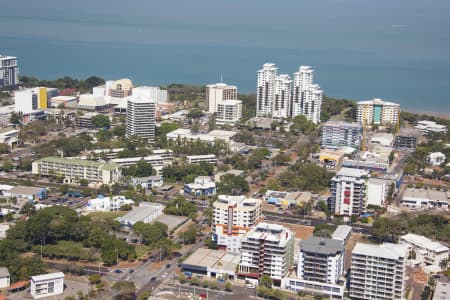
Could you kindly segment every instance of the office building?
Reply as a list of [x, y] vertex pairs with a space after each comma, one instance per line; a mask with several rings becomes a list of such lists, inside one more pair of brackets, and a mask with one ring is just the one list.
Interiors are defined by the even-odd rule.
[[95, 112], [101, 112], [107, 110], [108, 104], [105, 100], [105, 97], [100, 95], [90, 94], [83, 94], [79, 95], [79, 100], [77, 108], [80, 110], [85, 110]]
[[146, 140], [153, 141], [155, 134], [156, 112], [156, 100], [147, 97], [143, 97], [143, 95], [139, 94], [128, 97], [127, 102], [126, 134], [127, 137], [137, 136], [141, 138]]
[[18, 66], [17, 57], [1, 55], [0, 53], [0, 89], [16, 88], [19, 83], [19, 75], [18, 77], [19, 71]]
[[411, 255], [413, 253], [414, 260], [418, 262], [422, 267], [428, 267], [424, 269], [434, 269], [435, 273], [441, 271], [440, 262], [445, 259], [449, 258], [450, 251], [448, 247], [441, 243], [432, 240], [424, 236], [409, 233], [399, 237], [399, 242], [408, 246]]
[[51, 98], [58, 95], [58, 90], [55, 88], [38, 87], [34, 88], [30, 88], [16, 91], [14, 95], [14, 112], [21, 112], [24, 114], [29, 114], [35, 111], [40, 110], [47, 109]]
[[275, 93], [275, 82], [278, 76], [278, 69], [275, 64], [270, 63], [266, 63], [261, 70], [257, 71], [257, 91], [256, 114], [257, 117], [271, 117], [273, 110], [273, 105]]
[[87, 112], [85, 113], [77, 116], [76, 119], [76, 124], [78, 128], [92, 129], [95, 127], [92, 119], [100, 113], [94, 112]]
[[323, 125], [322, 130], [322, 134], [321, 145], [329, 147], [340, 147], [345, 146], [352, 147], [356, 149], [360, 148], [362, 136], [362, 126], [358, 124], [354, 123], [350, 123], [338, 121], [328, 121]]
[[297, 277], [289, 276], [285, 281], [285, 288], [295, 292], [312, 292], [316, 294], [320, 294], [326, 296], [342, 297], [345, 285], [345, 279], [343, 278], [344, 268], [344, 255], [345, 249], [342, 241], [319, 237], [311, 237], [300, 242], [300, 250], [298, 256]]
[[261, 222], [241, 238], [241, 246], [239, 268], [239, 277], [258, 280], [265, 274], [270, 276], [276, 286], [280, 286], [282, 278], [286, 276], [289, 269], [294, 263], [294, 252], [295, 234], [289, 229], [281, 225]]
[[289, 118], [291, 114], [291, 97], [292, 81], [288, 74], [283, 74], [275, 77], [274, 90], [274, 97], [273, 102], [272, 117], [280, 119], [281, 118]]
[[392, 125], [397, 125], [399, 121], [400, 113], [400, 105], [392, 102], [386, 102], [378, 98], [374, 98], [376, 99], [365, 101], [361, 101], [357, 103], [357, 122], [362, 125], [370, 125], [368, 126], [377, 125], [381, 126]]
[[292, 97], [292, 117], [303, 115], [309, 120], [316, 124], [320, 123], [322, 99], [323, 97], [323, 93], [318, 84], [314, 84], [314, 70], [309, 66], [300, 66], [299, 71], [294, 73]]
[[394, 143], [394, 146], [396, 149], [403, 150], [415, 151], [417, 145], [418, 133], [416, 130], [412, 129], [405, 129], [407, 128], [400, 130], [400, 132], [396, 135]]
[[236, 124], [242, 117], [242, 100], [227, 100], [223, 101], [217, 102], [217, 114], [215, 120], [217, 125], [223, 125], [227, 124], [232, 125]]
[[258, 199], [248, 198], [245, 196], [237, 196], [219, 195], [217, 200], [213, 204], [214, 213], [213, 218], [212, 238], [220, 248], [226, 249], [227, 252], [238, 253], [241, 247], [241, 239], [248, 231], [262, 220], [262, 202]]
[[218, 83], [214, 84], [210, 84], [206, 86], [206, 101], [209, 113], [218, 113], [218, 106], [217, 108], [218, 103], [229, 100], [237, 100], [237, 87], [228, 85], [224, 83]]
[[408, 249], [406, 245], [387, 243], [376, 245], [360, 243], [356, 243], [352, 253], [350, 280], [350, 298], [361, 300], [383, 299], [387, 300], [398, 299], [406, 299], [406, 260], [408, 256]]
[[60, 272], [56, 273], [52, 273], [46, 274], [41, 275], [31, 276], [30, 283], [30, 290], [31, 296], [35, 299], [63, 294], [64, 290], [64, 273]]
[[89, 160], [55, 157], [47, 157], [34, 161], [32, 164], [32, 174], [47, 176], [63, 175], [65, 183], [69, 183], [83, 179], [93, 182], [97, 182], [105, 184], [112, 184], [119, 181], [121, 177], [121, 168], [119, 165], [112, 163], [103, 163]]
[[369, 177], [369, 172], [365, 170], [347, 168], [343, 168], [331, 179], [331, 191], [332, 195], [330, 198], [330, 208], [332, 212], [337, 215], [345, 216], [360, 215], [367, 206], [367, 181]]
[[206, 176], [200, 176], [196, 177], [193, 183], [186, 183], [184, 186], [184, 195], [199, 196], [203, 196], [207, 197], [214, 196], [216, 193], [216, 182], [212, 181], [210, 177]]
[[132, 95], [135, 97], [139, 97], [151, 99], [155, 99], [157, 104], [162, 104], [167, 103], [168, 99], [168, 95], [167, 90], [163, 90], [159, 87], [147, 86], [140, 86], [138, 87], [134, 87], [132, 90]]

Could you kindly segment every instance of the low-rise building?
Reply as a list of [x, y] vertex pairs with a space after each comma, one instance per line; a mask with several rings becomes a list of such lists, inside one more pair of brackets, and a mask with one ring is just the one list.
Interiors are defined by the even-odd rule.
[[418, 137], [418, 133], [417, 130], [404, 128], [396, 135], [394, 145], [396, 149], [413, 151], [416, 149]]
[[338, 240], [342, 241], [344, 245], [347, 243], [351, 236], [352, 231], [352, 227], [347, 225], [339, 225], [333, 233], [331, 237], [334, 240]]
[[115, 158], [110, 160], [111, 163], [114, 163], [123, 167], [127, 167], [132, 166], [137, 164], [142, 160], [149, 164], [152, 168], [156, 170], [158, 175], [162, 175], [162, 169], [166, 166], [171, 165], [173, 161], [173, 159], [168, 158], [158, 155], [148, 155], [150, 156], [140, 157], [117, 158]]
[[163, 177], [159, 175], [154, 175], [156, 176], [140, 177], [135, 177], [131, 178], [131, 184], [135, 186], [140, 186], [145, 190], [150, 190], [164, 186], [163, 185]]
[[108, 105], [105, 100], [105, 97], [101, 95], [89, 94], [81, 94], [79, 97], [78, 109], [82, 110], [93, 111], [104, 111], [107, 107]]
[[343, 278], [344, 268], [344, 253], [345, 251], [344, 244], [339, 240], [317, 237], [311, 237], [300, 242], [300, 249], [298, 257], [297, 273], [297, 277], [289, 276], [284, 280], [285, 288], [294, 292], [309, 292], [331, 297], [343, 297], [345, 286], [345, 279]]
[[446, 159], [446, 155], [441, 152], [431, 152], [427, 157], [427, 159], [430, 165], [435, 166], [439, 166], [444, 163]]
[[207, 176], [198, 176], [200, 177], [195, 178], [194, 183], [188, 183], [184, 185], [184, 194], [188, 195], [197, 196], [212, 196], [216, 194], [216, 183], [213, 181]]
[[64, 273], [60, 272], [55, 273], [51, 273], [47, 274], [31, 276], [30, 285], [30, 290], [31, 296], [35, 299], [63, 294], [64, 290]]
[[8, 198], [11, 197], [17, 198], [19, 200], [31, 201], [36, 200], [41, 200], [46, 198], [47, 196], [47, 189], [42, 187], [19, 186], [18, 186], [16, 186], [3, 192], [3, 196]]
[[344, 157], [344, 153], [342, 151], [329, 149], [322, 149], [319, 154], [319, 162], [323, 165], [328, 169], [333, 170], [338, 170], [341, 166]]
[[418, 262], [422, 267], [430, 266], [434, 267], [435, 270], [440, 271], [441, 269], [439, 264], [442, 260], [450, 258], [449, 257], [450, 252], [449, 248], [441, 243], [432, 240], [424, 236], [409, 233], [399, 237], [399, 242], [408, 246], [410, 253], [414, 260]]
[[82, 115], [77, 116], [76, 121], [77, 127], [81, 128], [85, 128], [90, 129], [94, 128], [93, 118], [99, 114], [95, 112], [89, 112]]
[[87, 209], [91, 211], [118, 211], [121, 207], [125, 205], [129, 205], [133, 206], [134, 205], [134, 201], [130, 199], [126, 199], [126, 197], [118, 195], [119, 196], [107, 197], [102, 196], [104, 195], [99, 195], [97, 198], [89, 200], [86, 206]]
[[212, 238], [220, 248], [226, 249], [227, 252], [238, 253], [241, 247], [241, 238], [254, 226], [262, 220], [262, 205], [261, 200], [258, 199], [248, 198], [244, 196], [235, 196], [219, 195], [217, 200], [213, 204], [214, 213], [213, 217]]
[[276, 286], [281, 286], [281, 281], [287, 274], [294, 261], [294, 252], [295, 234], [289, 229], [281, 225], [261, 222], [245, 235], [241, 240], [241, 246], [239, 268], [239, 277], [256, 280], [258, 280], [264, 275], [270, 276]]
[[188, 129], [180, 128], [166, 134], [168, 140], [176, 141], [179, 140], [183, 141], [184, 139], [188, 141], [194, 141], [199, 140], [203, 142], [212, 143], [216, 141], [222, 141], [228, 144], [231, 140], [234, 135], [237, 133], [233, 131], [219, 130], [213, 130], [208, 133], [195, 133]]
[[48, 107], [51, 108], [62, 108], [60, 107], [67, 108], [76, 108], [77, 104], [77, 97], [75, 96], [57, 96], [50, 98], [50, 99]]
[[0, 289], [7, 288], [10, 286], [10, 274], [7, 268], [5, 267], [0, 267]]
[[361, 243], [356, 243], [352, 253], [352, 258], [350, 276], [350, 298], [355, 300], [390, 299], [396, 299], [401, 300], [406, 299], [406, 261], [408, 257], [408, 249], [406, 245], [387, 243], [376, 245]]
[[15, 129], [11, 127], [4, 127], [0, 129], [0, 143], [6, 144], [7, 145], [12, 149], [14, 145], [17, 145], [18, 143], [19, 130]]
[[71, 158], [47, 157], [34, 161], [32, 164], [32, 174], [47, 176], [59, 175], [60, 174], [64, 176], [66, 182], [77, 181], [84, 179], [94, 182], [99, 182], [105, 184], [112, 184], [119, 181], [121, 177], [121, 167], [114, 163], [103, 163], [95, 161]]
[[441, 277], [437, 280], [432, 300], [447, 300], [449, 299], [450, 291], [450, 281], [448, 277], [447, 278], [443, 277]]
[[417, 209], [428, 209], [432, 208], [437, 209], [443, 209], [448, 210], [449, 204], [449, 197], [448, 192], [436, 190], [419, 188], [407, 188], [403, 194], [403, 196], [401, 200], [401, 204], [406, 207]]
[[203, 162], [213, 164], [217, 164], [217, 160], [216, 155], [212, 154], [209, 154], [205, 155], [191, 155], [186, 157], [187, 163], [190, 164], [199, 163]]
[[437, 123], [433, 121], [421, 120], [423, 121], [418, 121], [416, 127], [415, 125], [415, 129], [419, 130], [423, 135], [426, 135], [430, 133], [446, 133], [447, 131], [447, 127], [444, 125], [437, 124]]
[[120, 222], [122, 226], [132, 227], [136, 222], [150, 223], [163, 214], [163, 211], [165, 207], [164, 205], [158, 203], [146, 202], [141, 202], [139, 207], [133, 207], [133, 209], [125, 215], [121, 217], [115, 219]]
[[220, 172], [216, 173], [214, 177], [214, 181], [217, 183], [221, 181], [221, 178], [225, 175], [226, 175], [230, 174], [235, 176], [239, 176], [243, 177], [245, 175], [245, 171], [241, 170], [233, 169], [223, 172]]
[[226, 278], [232, 280], [236, 278], [236, 268], [239, 263], [239, 254], [228, 253], [224, 251], [199, 248], [181, 263], [180, 266], [183, 272], [188, 273], [200, 274], [215, 278]]

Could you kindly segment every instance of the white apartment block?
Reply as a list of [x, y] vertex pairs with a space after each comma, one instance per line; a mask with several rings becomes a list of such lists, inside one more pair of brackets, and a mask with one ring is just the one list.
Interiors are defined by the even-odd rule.
[[286, 118], [290, 117], [291, 113], [291, 97], [292, 81], [288, 74], [283, 74], [276, 77], [275, 81], [274, 94], [272, 114], [272, 118]]
[[0, 53], [0, 88], [15, 88], [19, 83], [18, 75], [19, 73], [17, 58], [17, 57], [1, 55]]
[[103, 163], [95, 161], [79, 159], [72, 159], [56, 157], [47, 157], [34, 161], [32, 164], [32, 174], [47, 176], [63, 175], [66, 182], [77, 181], [81, 179], [85, 179], [91, 182], [99, 182], [105, 184], [112, 184], [119, 181], [121, 177], [121, 168], [119, 165], [112, 163]]
[[261, 70], [257, 71], [257, 92], [256, 115], [257, 117], [261, 117], [272, 116], [272, 112], [275, 92], [275, 82], [278, 76], [278, 69], [275, 64], [270, 63], [266, 63]]
[[251, 228], [259, 223], [262, 219], [262, 201], [258, 199], [248, 198], [245, 196], [237, 196], [219, 195], [217, 200], [213, 204], [214, 213], [213, 218], [213, 226], [212, 230], [213, 234], [213, 240], [216, 241], [219, 247], [224, 249], [228, 252], [235, 253], [239, 253], [241, 246], [241, 239]]
[[143, 139], [152, 141], [155, 136], [156, 112], [156, 99], [152, 99], [139, 94], [128, 97], [127, 102], [126, 134], [128, 138], [136, 135]]
[[430, 132], [437, 133], [446, 133], [447, 131], [447, 127], [444, 125], [437, 124], [437, 123], [433, 121], [421, 120], [423, 121], [418, 121], [416, 127], [415, 125], [415, 129], [419, 130], [422, 134], [426, 135]]
[[313, 291], [322, 295], [331, 296], [342, 297], [345, 286], [345, 279], [343, 278], [344, 268], [344, 256], [345, 250], [344, 243], [340, 240], [317, 237], [311, 237], [300, 242], [300, 249], [298, 257], [297, 273], [297, 277], [288, 277], [285, 281], [285, 288], [295, 292], [306, 291]]
[[233, 125], [237, 123], [242, 117], [242, 100], [227, 100], [225, 101], [221, 101], [217, 102], [217, 114], [215, 119], [217, 124], [222, 125], [228, 124]]
[[365, 101], [361, 101], [357, 103], [357, 121], [359, 124], [372, 125], [378, 125], [382, 126], [395, 124], [395, 125], [399, 122], [400, 112], [400, 105], [392, 102], [387, 102], [382, 100], [378, 98], [374, 98], [376, 99]]
[[309, 66], [300, 66], [299, 71], [294, 73], [294, 79], [292, 97], [292, 117], [303, 115], [309, 120], [316, 124], [320, 123], [321, 108], [323, 96], [323, 92], [318, 85], [313, 83], [314, 77], [314, 70]]
[[289, 229], [280, 225], [261, 222], [245, 235], [241, 240], [241, 246], [239, 267], [238, 276], [258, 280], [265, 274], [270, 276], [275, 285], [281, 285], [281, 280], [287, 275], [289, 268], [293, 265], [294, 259], [294, 252], [295, 234]]
[[345, 146], [352, 147], [359, 150], [360, 146], [362, 137], [362, 126], [358, 124], [354, 123], [350, 123], [339, 121], [328, 121], [323, 124], [322, 130], [322, 134], [321, 145], [329, 147], [340, 147]]
[[64, 290], [64, 275], [61, 271], [57, 273], [53, 273], [45, 274], [41, 275], [31, 276], [30, 283], [30, 290], [31, 296], [35, 299], [63, 294]]
[[218, 113], [218, 106], [217, 108], [218, 103], [229, 100], [237, 100], [237, 87], [228, 85], [224, 83], [218, 83], [214, 84], [210, 84], [206, 86], [206, 101], [209, 113]]
[[408, 246], [410, 253], [415, 253], [415, 260], [419, 262], [421, 266], [425, 267], [428, 266], [432, 266], [436, 270], [440, 271], [441, 269], [439, 265], [442, 260], [449, 258], [450, 251], [448, 247], [438, 242], [432, 240], [424, 236], [409, 233], [399, 237], [399, 242]]
[[329, 205], [332, 211], [337, 215], [346, 216], [359, 215], [367, 206], [367, 183], [369, 176], [369, 171], [360, 169], [342, 168], [332, 179], [330, 188], [332, 195]]
[[[7, 268], [5, 267], [0, 267], [0, 289], [9, 288], [10, 284], [10, 274]], [[5, 238], [6, 236], [6, 232], [4, 237], [1, 238]], [[9, 230], [9, 225], [8, 228]]]
[[406, 299], [406, 262], [408, 255], [408, 247], [405, 245], [386, 243], [379, 245], [356, 243], [352, 253], [352, 257], [350, 279], [350, 299], [367, 300], [378, 299], [383, 300], [402, 299]]

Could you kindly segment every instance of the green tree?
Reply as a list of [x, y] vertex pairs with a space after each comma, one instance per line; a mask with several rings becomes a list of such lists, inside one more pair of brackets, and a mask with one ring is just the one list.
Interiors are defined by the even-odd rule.
[[98, 114], [93, 117], [92, 118], [92, 122], [96, 129], [97, 128], [109, 128], [111, 124], [111, 123], [108, 116], [107, 115], [99, 114]]
[[118, 137], [120, 138], [124, 138], [126, 133], [126, 126], [124, 125], [118, 125], [113, 128], [113, 134]]
[[295, 117], [294, 116], [293, 123], [290, 129], [293, 132], [301, 133], [307, 135], [309, 135], [315, 130], [316, 126], [313, 122], [309, 121], [304, 115], [299, 115]]
[[259, 285], [268, 288], [272, 288], [273, 284], [273, 282], [270, 276], [266, 274], [262, 275], [259, 281]]
[[247, 181], [241, 176], [237, 176], [233, 174], [226, 174], [221, 177], [221, 181], [218, 185], [218, 192], [222, 194], [233, 195], [238, 195], [243, 194], [249, 192], [249, 186]]
[[23, 116], [21, 112], [12, 112], [10, 118], [10, 123], [15, 124], [20, 124], [22, 121]]
[[114, 297], [112, 298], [119, 300], [134, 300], [136, 296], [135, 294], [136, 292], [136, 288], [134, 283], [130, 281], [120, 281], [115, 283], [112, 287], [113, 293], [114, 293]]
[[9, 172], [13, 170], [14, 166], [10, 160], [6, 159], [3, 163], [2, 168], [5, 172]]

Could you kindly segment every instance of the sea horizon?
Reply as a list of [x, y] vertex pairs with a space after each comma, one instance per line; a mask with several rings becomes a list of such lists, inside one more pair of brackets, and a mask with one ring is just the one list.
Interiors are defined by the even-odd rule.
[[[34, 3], [24, 0], [7, 3], [0, 12], [0, 53], [19, 57], [20, 74], [45, 79], [54, 79], [65, 76], [82, 79], [94, 74], [110, 81], [125, 77], [140, 85], [166, 85], [172, 83], [204, 85], [221, 81], [237, 86], [240, 93], [256, 93], [256, 72], [266, 61], [277, 64], [280, 74], [293, 74], [300, 65], [311, 65], [315, 71], [315, 80], [327, 96], [358, 101], [376, 98], [399, 103], [403, 110], [421, 113], [431, 113], [450, 117], [450, 39], [448, 32], [450, 25], [450, 2], [438, 0], [431, 5], [419, 0], [392, 2], [385, 0], [374, 3], [368, 1], [348, 0], [344, 2], [325, 0], [320, 4], [307, 1], [284, 0], [285, 5], [272, 6], [270, 1], [250, 0], [244, 3], [234, 0], [214, 3], [204, 0], [193, 0], [188, 3], [178, 0], [149, 2], [137, 0], [124, 11], [122, 2], [111, 0], [106, 10], [101, 3], [80, 0], [76, 3], [64, 3], [54, 0], [44, 0]], [[274, 21], [270, 23], [262, 22], [269, 18]], [[41, 14], [34, 14], [38, 8]]]

